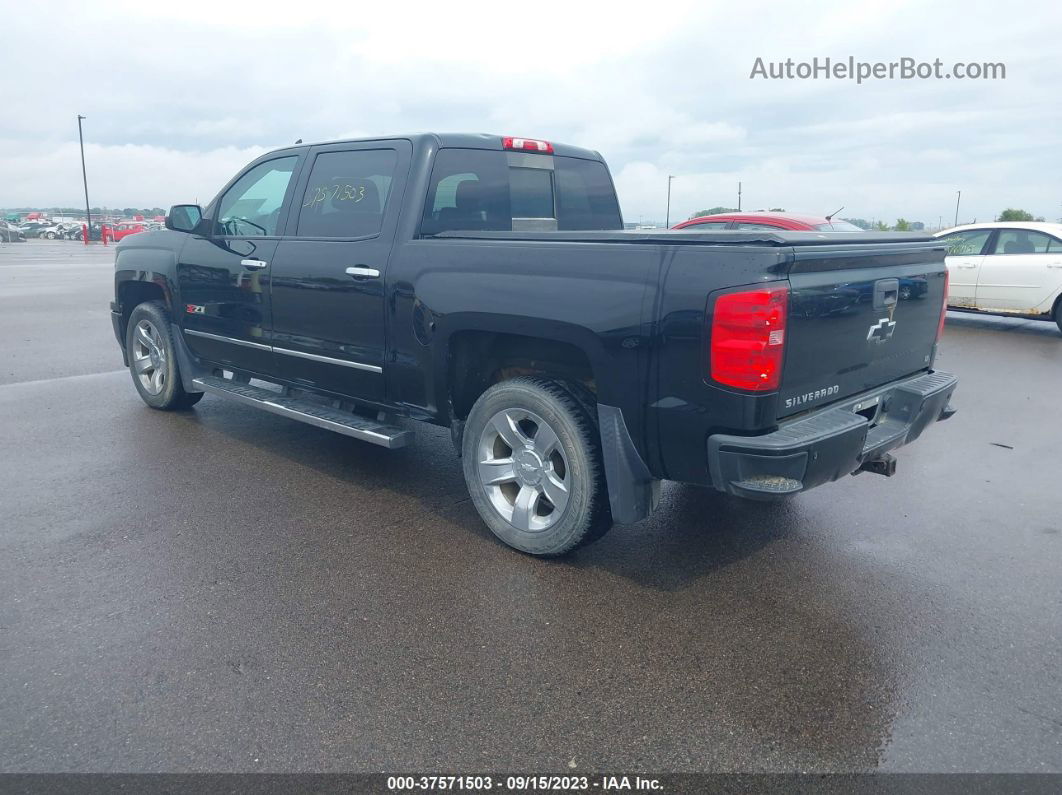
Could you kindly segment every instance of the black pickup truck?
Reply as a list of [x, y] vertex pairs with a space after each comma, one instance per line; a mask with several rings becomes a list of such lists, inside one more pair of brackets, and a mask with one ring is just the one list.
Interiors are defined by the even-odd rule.
[[450, 428], [473, 502], [486, 524], [502, 541], [528, 553], [557, 556], [601, 536], [615, 522], [634, 523], [653, 511], [662, 478], [696, 484], [753, 499], [781, 498], [859, 471], [893, 474], [892, 450], [917, 438], [927, 425], [950, 416], [955, 377], [932, 369], [943, 321], [946, 278], [943, 243], [914, 235], [793, 232], [625, 232], [611, 176], [599, 153], [543, 141], [483, 135], [420, 135], [289, 147], [261, 156], [236, 176], [208, 206], [177, 205], [162, 230], [127, 237], [117, 246], [113, 325], [136, 388], [149, 407], [187, 409], [208, 393], [391, 448], [409, 443], [414, 419]]

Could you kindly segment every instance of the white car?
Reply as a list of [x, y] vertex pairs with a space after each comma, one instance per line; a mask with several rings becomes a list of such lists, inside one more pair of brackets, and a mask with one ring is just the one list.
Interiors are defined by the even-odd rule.
[[937, 233], [948, 245], [947, 265], [949, 276], [948, 306], [955, 309], [972, 310], [1001, 315], [1015, 315], [1055, 321], [1062, 331], [1062, 224], [1037, 222], [994, 222], [959, 226]]

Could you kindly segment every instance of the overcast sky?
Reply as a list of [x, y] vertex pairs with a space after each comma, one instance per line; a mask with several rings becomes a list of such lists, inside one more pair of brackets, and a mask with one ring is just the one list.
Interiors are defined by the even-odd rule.
[[[954, 217], [956, 190], [962, 189], [960, 220], [989, 220], [1009, 205], [1057, 220], [1062, 216], [1062, 38], [1062, 3], [876, 2], [587, 4], [492, 0], [482, 3], [331, 3], [139, 2], [29, 4], [4, 14], [0, 23], [0, 206], [83, 204], [75, 115], [84, 114], [91, 204], [115, 207], [207, 202], [230, 176], [261, 151], [295, 142], [419, 131], [490, 132], [556, 140], [600, 150], [613, 168], [626, 221], [663, 219], [668, 174], [673, 174], [672, 221], [704, 207], [735, 203], [738, 180], [744, 184], [743, 207], [828, 212], [845, 204], [844, 217], [921, 220], [931, 225]], [[808, 60], [814, 57], [870, 61], [921, 60], [1004, 62], [1006, 80], [768, 81], [748, 78], [755, 61]]]

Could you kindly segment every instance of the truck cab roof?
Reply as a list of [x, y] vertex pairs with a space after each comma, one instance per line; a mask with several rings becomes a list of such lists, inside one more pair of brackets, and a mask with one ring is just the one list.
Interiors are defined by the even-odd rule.
[[[410, 141], [416, 149], [427, 145], [436, 148], [454, 148], [495, 150], [502, 151], [505, 136], [498, 134], [474, 133], [441, 133], [423, 132], [421, 133], [386, 135], [360, 138], [350, 138], [304, 143], [273, 150], [275, 152], [307, 148], [307, 147], [401, 139]], [[581, 147], [550, 141], [554, 155], [592, 160], [604, 161], [599, 152]]]

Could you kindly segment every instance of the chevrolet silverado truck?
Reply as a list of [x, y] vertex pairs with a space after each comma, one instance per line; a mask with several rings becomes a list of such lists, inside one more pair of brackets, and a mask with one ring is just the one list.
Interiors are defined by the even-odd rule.
[[[600, 537], [615, 523], [635, 523], [653, 511], [664, 479], [705, 486], [744, 498], [776, 500], [858, 472], [894, 473], [893, 451], [949, 415], [956, 378], [932, 368], [944, 320], [946, 278], [944, 243], [917, 235], [772, 231], [625, 232], [612, 179], [599, 153], [544, 141], [485, 135], [420, 135], [293, 146], [261, 156], [235, 177], [208, 206], [176, 205], [162, 229], [130, 236], [117, 245], [113, 328], [137, 391], [149, 407], [187, 410], [207, 393], [393, 449], [411, 443], [416, 420], [450, 428], [474, 506], [490, 530], [511, 547], [537, 555], [560, 555]], [[923, 290], [900, 292], [900, 282], [924, 284]]]

